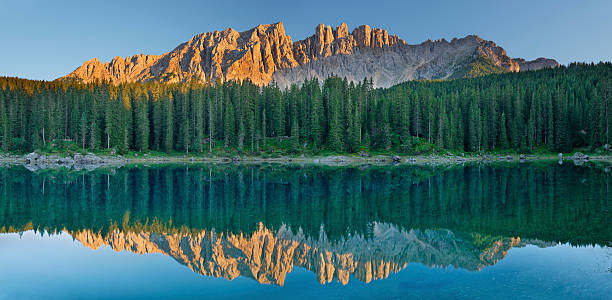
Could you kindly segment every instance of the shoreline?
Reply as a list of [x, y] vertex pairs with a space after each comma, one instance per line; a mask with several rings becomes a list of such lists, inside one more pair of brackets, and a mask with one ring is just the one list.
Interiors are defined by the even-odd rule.
[[564, 156], [561, 160], [558, 155], [547, 154], [541, 155], [506, 154], [464, 155], [385, 155], [363, 156], [353, 155], [299, 156], [282, 156], [271, 158], [266, 158], [259, 156], [191, 156], [185, 155], [151, 156], [144, 154], [140, 157], [126, 157], [118, 155], [73, 154], [68, 153], [47, 155], [34, 152], [26, 155], [10, 154], [0, 154], [0, 165], [21, 165], [33, 171], [48, 169], [82, 169], [91, 170], [106, 167], [117, 167], [133, 165], [141, 165], [215, 163], [247, 163], [251, 164], [264, 163], [272, 163], [283, 164], [287, 163], [302, 164], [316, 164], [333, 166], [356, 165], [380, 165], [399, 164], [422, 165], [454, 165], [468, 163], [522, 162], [555, 161], [570, 161], [577, 165], [592, 162], [612, 163], [612, 155], [597, 155], [591, 156], [578, 153], [573, 156]]

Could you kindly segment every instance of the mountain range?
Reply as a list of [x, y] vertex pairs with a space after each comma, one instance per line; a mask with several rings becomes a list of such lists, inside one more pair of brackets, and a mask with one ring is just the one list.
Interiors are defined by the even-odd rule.
[[[372, 236], [366, 237], [358, 234], [350, 235], [338, 241], [329, 241], [322, 227], [320, 237], [306, 237], [300, 229], [295, 232], [285, 226], [275, 231], [261, 224], [255, 232], [238, 234], [210, 231], [181, 234], [146, 232], [124, 232], [117, 229], [106, 234], [87, 230], [68, 233], [75, 239], [93, 250], [106, 245], [116, 251], [126, 251], [139, 254], [159, 253], [173, 258], [178, 262], [187, 266], [196, 273], [208, 276], [221, 277], [231, 280], [240, 276], [253, 279], [264, 284], [283, 285], [287, 274], [295, 267], [304, 268], [314, 273], [321, 284], [336, 282], [347, 284], [352, 277], [366, 283], [386, 278], [391, 274], [400, 272], [411, 263], [419, 263], [431, 267], [451, 267], [477, 272], [502, 260], [511, 248], [524, 246], [530, 241], [524, 242], [518, 237], [497, 238], [489, 245], [481, 249], [468, 239], [462, 238], [447, 229], [406, 230], [387, 223], [374, 222]], [[536, 241], [538, 245], [549, 246], [549, 244]]]
[[133, 56], [113, 58], [109, 63], [93, 58], [58, 80], [74, 80], [84, 83], [103, 81], [117, 83], [156, 81], [170, 83], [196, 81], [202, 82], [250, 80], [257, 85], [266, 85], [273, 82], [284, 88], [311, 78], [322, 80], [332, 75], [344, 77], [351, 81], [361, 81], [366, 78], [372, 78], [375, 87], [388, 87], [408, 80], [425, 79], [448, 79], [479, 76], [494, 73], [523, 71], [554, 67], [560, 65], [553, 59], [541, 58], [531, 61], [519, 58], [510, 58], [502, 47], [474, 35], [448, 40], [429, 40], [417, 45], [410, 45], [396, 35], [389, 34], [388, 30], [362, 25], [350, 31], [345, 23], [334, 28], [319, 23], [313, 35], [295, 43], [285, 32], [283, 23], [279, 23], [261, 25], [240, 33], [230, 27], [224, 30], [198, 34], [169, 52], [159, 55], [138, 54]]

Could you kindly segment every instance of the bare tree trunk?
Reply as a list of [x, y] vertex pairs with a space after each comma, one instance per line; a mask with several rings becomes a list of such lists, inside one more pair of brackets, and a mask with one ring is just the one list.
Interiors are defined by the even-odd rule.
[[431, 143], [431, 121], [429, 118], [428, 123], [428, 142]]

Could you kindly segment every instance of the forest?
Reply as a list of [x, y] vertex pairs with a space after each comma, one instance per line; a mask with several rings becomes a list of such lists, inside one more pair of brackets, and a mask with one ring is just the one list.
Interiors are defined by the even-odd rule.
[[118, 84], [101, 83], [89, 84], [61, 81], [38, 81], [5, 77], [0, 78], [0, 150], [4, 152], [59, 151], [71, 145], [84, 151], [112, 151], [117, 153], [157, 151], [169, 153], [229, 153], [257, 155], [281, 152], [287, 154], [358, 153], [364, 151], [378, 151], [410, 155], [428, 153], [433, 151], [480, 152], [504, 150], [525, 153], [538, 151], [565, 152], [576, 150], [594, 151], [609, 148], [612, 101], [612, 63], [595, 64], [572, 64], [552, 69], [514, 73], [496, 74], [474, 78], [436, 81], [409, 81], [387, 89], [374, 89], [372, 78], [355, 83], [336, 77], [330, 77], [323, 82], [308, 79], [303, 85], [281, 90], [274, 84], [260, 88], [250, 82], [231, 82], [166, 84], [153, 82]]

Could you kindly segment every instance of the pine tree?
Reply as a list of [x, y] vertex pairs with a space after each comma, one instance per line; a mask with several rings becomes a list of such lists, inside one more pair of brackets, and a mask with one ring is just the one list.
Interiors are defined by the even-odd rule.
[[527, 143], [530, 151], [532, 151], [535, 146], [536, 142], [536, 118], [535, 101], [532, 100], [531, 105], [529, 112], [529, 117], [527, 125]]
[[412, 137], [410, 131], [410, 120], [409, 105], [409, 101], [406, 97], [402, 99], [400, 99], [401, 103], [400, 116], [400, 133], [401, 149], [404, 151], [410, 150], [411, 146]]
[[311, 113], [310, 117], [311, 129], [311, 133], [313, 145], [315, 149], [319, 148], [323, 142], [323, 132], [324, 124], [322, 120], [324, 116], [322, 99], [321, 98], [321, 94], [319, 89], [319, 85], [318, 81], [315, 81], [316, 87], [310, 89], [315, 90], [312, 92], [311, 105]]
[[209, 153], [212, 153], [212, 147], [214, 139], [215, 125], [216, 121], [215, 118], [216, 114], [215, 110], [215, 106], [212, 99], [207, 99], [208, 105], [208, 118], [209, 142]]
[[174, 115], [173, 100], [173, 96], [170, 91], [167, 96], [163, 99], [162, 106], [162, 119], [164, 123], [162, 129], [163, 127], [162, 140], [162, 150], [167, 153], [173, 150], [174, 140]]
[[234, 139], [235, 125], [234, 104], [229, 100], [226, 104], [223, 121], [224, 123], [224, 147], [227, 148], [231, 145], [233, 145]]
[[455, 129], [454, 132], [455, 149], [460, 150], [464, 150], [466, 145], [465, 144], [465, 133], [464, 120], [460, 104], [457, 100], [454, 110], [454, 119], [451, 123]]
[[329, 101], [331, 106], [330, 110], [331, 112], [331, 116], [328, 141], [331, 149], [337, 152], [342, 152], [343, 150], [342, 133], [343, 131], [341, 118], [340, 113], [340, 106], [337, 98], [335, 95], [331, 95]]
[[392, 143], [392, 136], [390, 124], [387, 122], [385, 122], [383, 126], [382, 135], [382, 146], [383, 146], [385, 150], [387, 150], [391, 149]]
[[546, 97], [546, 121], [547, 119], [546, 126], [546, 132], [545, 143], [548, 147], [550, 149], [554, 148], [552, 146], [554, 142], [554, 118], [552, 100], [549, 94]]
[[262, 147], [264, 151], [266, 150], [267, 146], [267, 142], [266, 138], [267, 134], [266, 119], [266, 111], [265, 106], [262, 113], [262, 131], [261, 129], [262, 135]]
[[273, 129], [272, 136], [285, 136], [285, 113], [284, 109], [283, 98], [280, 94], [277, 87], [272, 87], [271, 93], [273, 106], [273, 117], [272, 121], [274, 125], [272, 129]]
[[246, 130], [243, 119], [240, 115], [239, 121], [238, 138], [238, 150], [241, 152], [245, 151], [244, 150], [244, 143], [246, 132]]
[[250, 142], [250, 151], [252, 154], [255, 150], [255, 146], [256, 130], [255, 114], [252, 107], [252, 102], [249, 102], [250, 105], [247, 111], [247, 117], [248, 135]]
[[606, 145], [610, 145], [610, 132], [611, 120], [610, 116], [612, 108], [612, 77], [607, 77], [602, 80], [600, 85], [601, 89], [601, 100], [603, 104], [602, 107], [603, 112], [601, 118], [604, 124], [603, 128], [605, 128], [604, 133], [604, 139]]
[[204, 129], [205, 125], [204, 116], [205, 109], [203, 105], [202, 96], [202, 92], [194, 92], [191, 98], [192, 100], [192, 105], [190, 109], [192, 115], [191, 120], [192, 118], [193, 137], [194, 141], [193, 142], [194, 150], [198, 152], [202, 152], [203, 151]]
[[79, 122], [80, 134], [79, 139], [81, 143], [81, 147], [85, 150], [88, 130], [87, 114], [83, 111], [84, 112], [81, 112], [80, 124]]
[[134, 101], [134, 117], [133, 115], [135, 132], [134, 131], [135, 139], [135, 146], [136, 150], [141, 151], [147, 151], [149, 148], [149, 126], [148, 105], [146, 97], [146, 94], [142, 93], [141, 92], [139, 101]]
[[445, 103], [441, 104], [439, 104], [438, 121], [437, 127], [436, 145], [441, 148], [445, 148], [445, 141], [444, 143], [445, 138], [446, 120]]
[[500, 119], [500, 131], [499, 146], [503, 149], [507, 149], [509, 145], [508, 142], [507, 132], [506, 123], [506, 118], [505, 113], [502, 113]]
[[569, 141], [567, 129], [568, 128], [567, 107], [567, 98], [564, 92], [559, 88], [558, 88], [555, 95], [555, 103], [556, 103], [554, 115], [555, 115], [555, 139], [556, 149], [562, 152], [566, 152], [570, 150], [569, 147]]
[[0, 127], [2, 136], [2, 140], [1, 147], [3, 152], [8, 152], [10, 148], [10, 142], [12, 138], [9, 125], [10, 121], [8, 117], [8, 112], [6, 108], [6, 105], [3, 93], [0, 91]]
[[291, 134], [291, 146], [294, 151], [299, 151], [300, 146], [299, 135], [299, 126], [297, 117], [293, 116], [295, 117], [292, 117]]
[[469, 137], [469, 151], [480, 151], [481, 143], [481, 135], [482, 131], [481, 114], [479, 106], [476, 101], [472, 101], [470, 105], [469, 124], [468, 128], [469, 132], [468, 139]]

